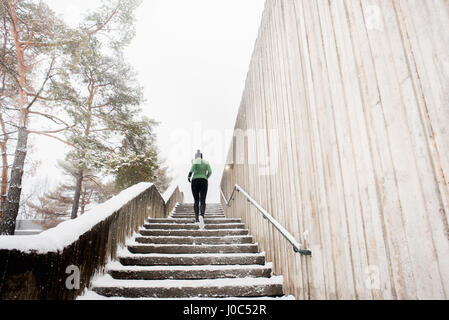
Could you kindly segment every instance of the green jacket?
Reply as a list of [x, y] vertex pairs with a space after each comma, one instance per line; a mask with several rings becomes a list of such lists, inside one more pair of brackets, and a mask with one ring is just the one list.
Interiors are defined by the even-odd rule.
[[193, 174], [192, 180], [202, 178], [208, 180], [212, 173], [212, 171], [209, 163], [206, 161], [202, 159], [192, 159], [192, 164], [189, 175], [190, 177], [190, 173]]

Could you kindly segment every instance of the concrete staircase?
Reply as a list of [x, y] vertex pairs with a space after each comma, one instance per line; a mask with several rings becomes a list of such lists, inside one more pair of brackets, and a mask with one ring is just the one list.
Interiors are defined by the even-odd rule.
[[208, 204], [205, 216], [205, 227], [201, 230], [194, 222], [193, 204], [183, 204], [177, 206], [174, 212], [167, 219], [150, 219], [131, 242], [127, 244], [127, 250], [123, 250], [116, 261], [107, 265], [106, 274], [93, 281], [91, 291], [79, 299], [126, 298], [155, 298], [159, 299], [188, 298], [220, 298], [257, 297], [264, 298], [283, 297], [283, 278], [272, 276], [272, 265], [265, 262], [265, 254], [258, 251], [258, 247], [240, 219], [227, 219], [220, 204]]

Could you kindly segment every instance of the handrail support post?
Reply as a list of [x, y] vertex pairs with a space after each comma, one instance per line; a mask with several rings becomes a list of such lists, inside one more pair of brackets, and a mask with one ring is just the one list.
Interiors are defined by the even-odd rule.
[[225, 196], [222, 189], [220, 189], [222, 197], [226, 203], [228, 207], [231, 207], [230, 203], [235, 199], [235, 191], [242, 193], [246, 197], [247, 201], [253, 204], [259, 212], [261, 212], [264, 219], [269, 221], [282, 235], [293, 247], [295, 253], [299, 253], [305, 256], [311, 256], [312, 252], [309, 250], [304, 250], [300, 249], [300, 246], [292, 235], [283, 227], [265, 210], [253, 199], [239, 186], [236, 183], [228, 201]]

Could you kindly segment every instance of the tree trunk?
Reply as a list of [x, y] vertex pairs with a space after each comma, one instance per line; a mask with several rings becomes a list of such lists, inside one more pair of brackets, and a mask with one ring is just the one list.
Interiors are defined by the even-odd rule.
[[6, 132], [2, 134], [5, 134], [4, 139], [0, 144], [0, 149], [2, 161], [1, 163], [2, 167], [1, 174], [0, 200], [0, 216], [2, 216], [5, 211], [7, 202], [6, 194], [7, 196], [8, 176], [8, 169], [7, 146], [7, 140], [8, 138]]
[[0, 194], [0, 216], [2, 216], [5, 211], [7, 202], [6, 194], [7, 196], [8, 176], [8, 167], [7, 146], [9, 138], [8, 134], [4, 120], [2, 115], [0, 112], [0, 125], [2, 130], [3, 140], [0, 144], [0, 149], [2, 161], [1, 165], [2, 165], [1, 181]]
[[22, 46], [20, 39], [18, 24], [18, 19], [16, 13], [15, 3], [8, 1], [9, 12], [11, 19], [11, 31], [14, 41], [17, 58], [17, 70], [19, 87], [18, 102], [19, 119], [18, 132], [18, 137], [8, 191], [6, 207], [4, 213], [0, 218], [0, 235], [14, 235], [17, 216], [19, 211], [22, 188], [22, 181], [27, 150], [28, 138], [29, 133], [27, 129], [29, 112], [29, 108], [26, 107], [27, 103], [27, 97], [24, 90], [27, 84], [27, 71], [25, 61], [25, 55], [24, 51], [26, 47]]
[[19, 128], [17, 145], [12, 169], [10, 183], [8, 191], [7, 202], [4, 214], [0, 219], [0, 235], [14, 235], [17, 217], [19, 210], [22, 187], [22, 181], [24, 170], [25, 161], [27, 153], [28, 133], [27, 127], [23, 126]]
[[81, 195], [83, 178], [84, 174], [83, 170], [79, 170], [78, 175], [77, 173], [75, 192], [72, 208], [71, 217], [71, 219], [75, 219], [77, 218], [80, 200]]

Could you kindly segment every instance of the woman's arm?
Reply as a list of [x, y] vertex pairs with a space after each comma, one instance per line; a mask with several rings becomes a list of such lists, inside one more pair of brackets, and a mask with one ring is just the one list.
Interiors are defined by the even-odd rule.
[[191, 184], [191, 178], [193, 174], [193, 163], [192, 165], [188, 175], [188, 180]]

